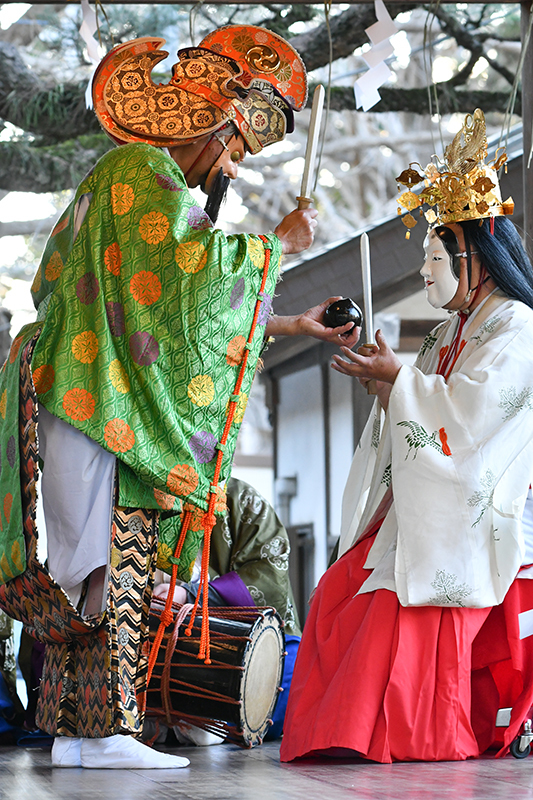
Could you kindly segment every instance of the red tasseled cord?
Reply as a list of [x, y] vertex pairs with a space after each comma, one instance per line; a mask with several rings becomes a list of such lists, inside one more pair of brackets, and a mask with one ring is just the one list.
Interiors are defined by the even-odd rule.
[[[223, 448], [218, 450], [214, 474], [209, 493], [208, 509], [203, 519], [204, 537], [200, 582], [194, 605], [190, 615], [190, 621], [184, 633], [190, 637], [201, 594], [203, 595], [202, 612], [202, 623], [198, 659], [204, 659], [206, 664], [210, 664], [209, 612], [208, 599], [209, 564], [211, 536], [216, 519], [214, 512], [216, 500], [216, 495], [224, 453]], [[165, 607], [160, 618], [160, 622], [154, 642], [151, 648], [148, 667], [147, 682], [148, 688], [165, 630], [173, 621], [172, 603], [177, 576], [177, 564], [173, 564], [170, 584]], [[270, 264], [270, 249], [265, 249], [265, 258], [261, 285], [247, 342], [251, 346], [256, 328]], [[226, 420], [220, 444], [225, 445], [228, 439], [237, 406], [238, 399], [231, 399], [228, 405]], [[174, 559], [179, 559], [190, 524], [192, 512], [186, 510], [179, 539], [174, 555]], [[243, 355], [232, 397], [237, 398], [240, 393], [250, 350], [245, 348]], [[259, 236], [265, 244], [268, 240], [263, 236]], [[146, 703], [146, 694], [144, 694], [142, 704]]]

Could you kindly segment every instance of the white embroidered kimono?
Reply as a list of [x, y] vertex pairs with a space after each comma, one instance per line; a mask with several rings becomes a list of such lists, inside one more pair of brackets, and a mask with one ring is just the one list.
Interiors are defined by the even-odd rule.
[[392, 390], [386, 415], [377, 401], [354, 456], [343, 499], [343, 517], [339, 556], [346, 552], [365, 531], [390, 485], [394, 499], [364, 566], [372, 571], [359, 593], [385, 588], [396, 592], [402, 606], [437, 605], [487, 608], [502, 602], [524, 559], [524, 545], [520, 521], [527, 492], [533, 477], [533, 309], [496, 291], [481, 303], [466, 322], [461, 338], [465, 343], [447, 381], [436, 373], [441, 348], [451, 345], [460, 320], [457, 314], [427, 335], [414, 366], [402, 366]]

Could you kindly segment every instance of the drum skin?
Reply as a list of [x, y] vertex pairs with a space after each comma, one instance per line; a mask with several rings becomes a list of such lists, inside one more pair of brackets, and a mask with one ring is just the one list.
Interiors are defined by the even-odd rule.
[[[210, 610], [211, 665], [198, 659], [201, 624], [201, 616], [197, 614], [190, 638], [184, 632], [188, 619], [177, 632], [172, 624], [166, 630], [148, 689], [146, 715], [172, 725], [183, 719], [213, 732], [228, 734], [229, 738], [249, 748], [261, 743], [268, 729], [279, 693], [283, 669], [284, 647], [283, 623], [274, 608], [219, 608]], [[153, 601], [150, 613], [150, 637], [153, 642], [164, 604]], [[179, 610], [181, 606], [173, 605], [174, 610]]]

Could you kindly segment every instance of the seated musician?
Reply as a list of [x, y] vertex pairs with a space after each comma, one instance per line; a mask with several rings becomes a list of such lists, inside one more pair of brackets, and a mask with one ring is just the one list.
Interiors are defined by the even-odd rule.
[[[218, 519], [212, 534], [210, 553], [209, 606], [273, 606], [283, 619], [287, 654], [285, 658], [281, 694], [275, 709], [272, 726], [266, 738], [273, 739], [281, 736], [294, 664], [301, 636], [301, 631], [288, 572], [290, 546], [287, 532], [270, 504], [249, 483], [230, 477], [226, 488], [228, 512], [224, 518]], [[215, 744], [223, 741], [218, 737], [183, 722], [174, 730], [179, 741], [197, 744]], [[190, 582], [175, 587], [174, 601], [180, 603], [193, 603], [198, 592], [200, 553]], [[161, 582], [155, 586], [154, 597], [166, 599], [169, 583]], [[169, 578], [163, 573], [159, 573], [161, 580]]]

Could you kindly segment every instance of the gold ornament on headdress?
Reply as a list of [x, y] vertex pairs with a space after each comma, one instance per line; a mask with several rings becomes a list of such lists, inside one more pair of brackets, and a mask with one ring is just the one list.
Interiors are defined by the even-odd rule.
[[[408, 211], [402, 220], [407, 228], [406, 239], [410, 237], [410, 231], [417, 223], [411, 212], [418, 207], [431, 227], [473, 219], [510, 215], [514, 212], [514, 203], [511, 197], [502, 202], [497, 172], [507, 161], [507, 155], [498, 151], [493, 162], [486, 164], [487, 148], [486, 128], [484, 114], [480, 109], [476, 109], [473, 115], [467, 115], [462, 127], [444, 153], [444, 164], [442, 170], [432, 163], [419, 173], [412, 164], [395, 179], [406, 188], [398, 199], [398, 214], [402, 214], [402, 208]], [[412, 189], [424, 180], [425, 188], [417, 194]], [[431, 207], [423, 213], [423, 205]]]

